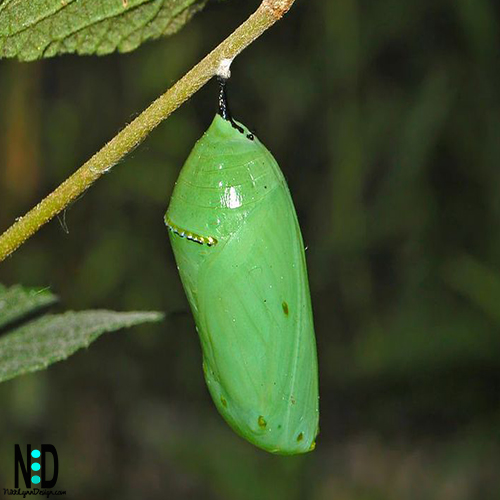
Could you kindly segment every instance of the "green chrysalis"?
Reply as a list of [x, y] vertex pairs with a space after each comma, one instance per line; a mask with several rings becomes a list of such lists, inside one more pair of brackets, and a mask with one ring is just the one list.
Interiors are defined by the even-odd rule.
[[194, 316], [203, 351], [203, 367], [207, 385], [218, 411], [236, 432], [255, 445], [270, 452], [291, 455], [314, 450], [319, 418], [317, 358], [312, 313], [303, 242], [295, 210], [284, 176], [272, 155], [247, 129], [223, 114], [215, 117], [210, 127], [195, 146], [182, 169], [165, 216], [175, 257], [183, 285]]

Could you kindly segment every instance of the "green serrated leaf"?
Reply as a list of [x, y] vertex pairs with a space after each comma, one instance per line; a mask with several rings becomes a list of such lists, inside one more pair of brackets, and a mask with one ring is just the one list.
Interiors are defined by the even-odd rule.
[[104, 333], [148, 322], [160, 321], [163, 317], [162, 313], [154, 312], [123, 312], [101, 311], [86, 311], [82, 312], [69, 312], [58, 315], [47, 315], [22, 326], [0, 338], [0, 383], [25, 373], [43, 369], [56, 362], [65, 359], [82, 347], [86, 347]]
[[91, 54], [104, 55], [115, 51], [126, 52], [133, 50], [145, 41], [172, 34], [179, 30], [197, 11], [201, 10], [207, 0], [4, 0], [0, 0], [0, 57], [16, 57], [21, 60], [28, 61], [65, 53]]
[[24, 288], [18, 285], [8, 288], [0, 284], [0, 329], [58, 301], [57, 296], [53, 295], [48, 289], [34, 289]]

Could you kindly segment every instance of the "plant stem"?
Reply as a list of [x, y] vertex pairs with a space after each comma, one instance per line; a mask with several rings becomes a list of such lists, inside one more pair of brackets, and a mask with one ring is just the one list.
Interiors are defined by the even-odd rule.
[[10, 255], [42, 226], [59, 213], [86, 190], [100, 177], [107, 172], [140, 143], [154, 128], [187, 100], [216, 74], [223, 59], [232, 60], [287, 12], [295, 0], [263, 0], [257, 10], [236, 30], [165, 93], [157, 99], [145, 110], [84, 164], [71, 176], [23, 217], [19, 218], [15, 223], [0, 236], [0, 262]]

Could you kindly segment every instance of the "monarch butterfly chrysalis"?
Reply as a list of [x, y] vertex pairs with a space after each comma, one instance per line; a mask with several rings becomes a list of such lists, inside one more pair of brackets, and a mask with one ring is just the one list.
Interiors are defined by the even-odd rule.
[[175, 186], [165, 220], [182, 282], [194, 316], [203, 351], [203, 369], [208, 388], [219, 412], [236, 432], [255, 445], [270, 452], [291, 455], [313, 450], [318, 429], [318, 380], [316, 347], [303, 241], [293, 203], [284, 176], [272, 155], [248, 129], [230, 118], [225, 98], [224, 82], [221, 82], [220, 109], [209, 128], [195, 146], [182, 169]]

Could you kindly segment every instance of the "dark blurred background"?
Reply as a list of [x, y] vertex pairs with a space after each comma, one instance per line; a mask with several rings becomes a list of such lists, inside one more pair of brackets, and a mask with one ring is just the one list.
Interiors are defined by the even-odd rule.
[[[278, 160], [288, 180], [306, 242], [320, 364], [321, 430], [315, 453], [299, 457], [274, 457], [251, 446], [232, 433], [217, 413], [204, 385], [198, 341], [162, 220], [175, 179], [192, 146], [208, 126], [216, 109], [217, 89], [212, 81], [60, 217], [49, 224], [0, 266], [0, 283], [49, 287], [62, 297], [61, 309], [163, 310], [168, 317], [164, 323], [108, 335], [66, 362], [0, 385], [0, 485], [13, 482], [13, 443], [53, 443], [61, 459], [57, 489], [66, 489], [70, 499], [184, 499], [487, 500], [500, 498], [500, 5], [494, 0], [378, 0], [298, 0], [290, 13], [234, 62], [230, 93], [233, 114], [256, 132]], [[259, 2], [213, 2], [176, 37], [146, 44], [133, 53], [99, 58], [67, 56], [30, 64], [0, 62], [0, 226], [2, 230], [61, 182], [240, 23]]]

